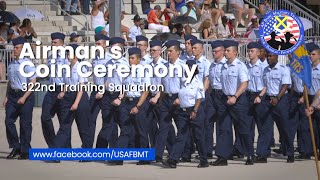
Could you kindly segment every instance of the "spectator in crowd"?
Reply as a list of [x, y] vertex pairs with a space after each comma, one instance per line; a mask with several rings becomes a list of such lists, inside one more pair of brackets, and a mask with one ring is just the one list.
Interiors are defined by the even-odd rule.
[[228, 24], [228, 17], [226, 16], [224, 16], [221, 18], [222, 24], [219, 24], [218, 27], [218, 38], [230, 38], [231, 36], [230, 30]]
[[4, 1], [0, 1], [0, 11], [6, 11], [6, 2]]
[[177, 23], [177, 24], [172, 25], [170, 29], [170, 32], [176, 34], [180, 37], [181, 37], [181, 40], [184, 36], [184, 28], [182, 24]]
[[141, 3], [143, 14], [147, 14], [152, 10], [150, 4], [151, 3], [153, 3], [157, 0], [141, 0]]
[[169, 1], [166, 5], [166, 7], [163, 12], [165, 19], [165, 21], [169, 22], [174, 16], [178, 16], [180, 15], [179, 12], [174, 9], [173, 9], [169, 6], [171, 5]]
[[34, 38], [37, 38], [37, 35], [32, 26], [32, 24], [30, 20], [30, 19], [27, 18], [22, 21], [22, 25], [20, 27], [20, 36], [25, 38], [27, 41], [28, 42], [32, 42], [33, 37]]
[[185, 0], [170, 0], [170, 8], [174, 10], [179, 12], [180, 11], [181, 7], [185, 6], [186, 3]]
[[[123, 38], [127, 40], [127, 41], [131, 41], [131, 38], [129, 36], [129, 29], [128, 27], [123, 25], [122, 23], [121, 25], [121, 30], [122, 34], [125, 34]], [[105, 16], [105, 21], [109, 21], [109, 11], [106, 11]], [[110, 27], [109, 23], [108, 23], [105, 28], [105, 30], [109, 35], [109, 25]], [[124, 18], [124, 13], [126, 12], [122, 11], [121, 14], [121, 22]]]
[[71, 33], [70, 36], [70, 43], [81, 43], [81, 39], [79, 35], [75, 33]]
[[184, 28], [184, 35], [192, 35], [192, 30], [191, 26], [187, 25], [185, 25]]
[[[206, 0], [211, 4], [211, 9], [214, 26], [215, 24], [217, 27], [219, 19], [219, 18], [223, 17], [225, 14], [223, 10], [218, 8], [220, 7], [219, 6], [220, 0]], [[209, 2], [211, 1], [211, 3]]]
[[93, 6], [91, 13], [91, 28], [95, 30], [98, 26], [105, 27], [106, 25], [106, 20], [108, 15], [108, 11], [104, 12], [104, 6], [107, 1], [108, 0], [102, 0], [100, 1], [96, 1]]
[[90, 15], [90, 6], [89, 8], [90, 4], [90, 0], [80, 0], [81, 8], [82, 13], [86, 15]]
[[20, 34], [20, 28], [19, 30], [20, 25], [20, 21], [19, 21], [15, 23], [11, 23], [10, 26], [10, 30], [11, 28], [14, 32], [14, 34], [17, 38]]
[[109, 33], [109, 26], [104, 27], [100, 26], [99, 25], [96, 29], [95, 27], [95, 34], [102, 34], [107, 36]]
[[0, 23], [0, 35], [4, 40], [7, 39], [7, 33], [8, 29], [7, 24], [3, 23]]
[[78, 4], [78, 0], [65, 0], [64, 12], [65, 11], [67, 12], [62, 14], [66, 16], [67, 14], [65, 13], [67, 13], [71, 15], [78, 15], [79, 13], [77, 11]]
[[214, 25], [213, 27], [212, 21], [210, 19], [206, 19], [201, 25], [201, 34], [203, 39], [217, 39], [217, 35], [216, 30]]
[[14, 30], [13, 29], [10, 29], [8, 30], [7, 43], [11, 43], [13, 41], [11, 40], [17, 37], [16, 35], [15, 37]]
[[266, 14], [272, 11], [270, 4], [270, 0], [260, 0], [259, 10], [260, 14], [260, 21], [262, 21], [262, 20]]
[[194, 18], [196, 20], [197, 20], [197, 16], [195, 7], [194, 0], [186, 0], [186, 5], [182, 6], [180, 10], [180, 15], [183, 16], [188, 16]]
[[249, 10], [251, 9], [245, 8], [245, 5], [243, 0], [242, 0], [230, 0], [229, 2], [231, 6], [232, 13], [234, 14], [237, 19], [238, 23], [238, 28], [244, 28], [245, 26], [241, 23], [242, 19], [243, 14], [244, 15], [248, 15], [248, 19], [251, 20], [251, 16], [253, 15], [253, 12]]
[[169, 26], [162, 25], [164, 24], [163, 21], [158, 18], [157, 13], [157, 12], [160, 13], [161, 11], [161, 7], [158, 5], [156, 5], [153, 10], [151, 10], [148, 14], [148, 23], [149, 21], [148, 29], [155, 30], [159, 32], [168, 32], [170, 31], [168, 27]]
[[212, 17], [212, 11], [211, 11], [209, 2], [206, 0], [205, 0], [202, 5], [202, 7], [199, 14], [200, 17], [198, 23], [197, 23], [191, 26], [195, 29], [199, 31], [201, 31], [200, 27], [203, 22], [207, 19], [209, 19], [211, 22], [213, 18]]
[[129, 37], [130, 37], [132, 41], [136, 41], [136, 36], [141, 35], [142, 35], [142, 28], [140, 27], [140, 23], [141, 19], [139, 15], [137, 13], [132, 20], [134, 21], [134, 26], [131, 27], [129, 31]]
[[258, 19], [256, 15], [253, 15], [251, 21], [248, 25], [247, 32], [249, 32], [253, 30], [259, 30], [259, 26]]
[[237, 33], [236, 29], [237, 27], [237, 25], [236, 20], [234, 16], [235, 15], [231, 15], [229, 18], [228, 25], [230, 31], [231, 37], [236, 38], [241, 36]]

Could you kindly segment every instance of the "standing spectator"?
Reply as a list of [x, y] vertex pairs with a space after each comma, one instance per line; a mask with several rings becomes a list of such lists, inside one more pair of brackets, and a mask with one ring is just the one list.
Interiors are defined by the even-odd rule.
[[141, 5], [143, 13], [143, 14], [147, 14], [152, 10], [150, 6], [150, 3], [153, 3], [157, 0], [141, 0]]
[[140, 23], [141, 19], [139, 15], [137, 14], [136, 14], [133, 19], [134, 23], [134, 26], [130, 28], [129, 33], [129, 37], [130, 37], [132, 41], [136, 41], [136, 36], [141, 35], [142, 35], [142, 30], [140, 26]]
[[238, 28], [242, 28], [246, 27], [242, 24], [241, 23], [242, 19], [242, 15], [247, 15], [248, 13], [248, 19], [250, 20], [252, 15], [253, 15], [252, 11], [249, 10], [251, 9], [245, 8], [245, 5], [243, 0], [230, 0], [231, 9], [233, 14], [234, 14], [237, 19], [238, 23]]
[[218, 27], [218, 38], [230, 38], [231, 36], [230, 30], [228, 24], [227, 25], [228, 21], [228, 17], [226, 16], [224, 16], [220, 19], [222, 20], [222, 24], [219, 24]]
[[66, 13], [70, 14], [71, 15], [78, 15], [77, 11], [76, 13], [78, 5], [78, 0], [66, 0], [64, 8], [64, 12], [65, 11], [67, 12], [62, 15], [66, 16], [67, 15]]
[[32, 42], [33, 37], [34, 38], [37, 38], [37, 35], [32, 26], [32, 24], [30, 20], [31, 19], [25, 18], [27, 19], [24, 19], [20, 28], [20, 36], [25, 38], [27, 41], [28, 42]]
[[92, 9], [91, 14], [91, 27], [92, 29], [96, 29], [98, 26], [105, 27], [105, 19], [107, 19], [108, 11], [104, 12], [104, 6], [107, 1], [108, 0], [103, 0], [99, 1], [96, 1]]
[[82, 13], [86, 15], [90, 15], [90, 6], [89, 8], [90, 4], [90, 0], [80, 0], [81, 7]]
[[158, 5], [156, 5], [153, 10], [151, 10], [148, 14], [148, 21], [149, 23], [148, 28], [152, 30], [155, 30], [159, 32], [168, 32], [170, 31], [168, 27], [163, 25], [163, 21], [162, 21], [158, 18], [157, 13], [161, 12], [161, 7]]
[[0, 11], [6, 11], [6, 2], [4, 1], [0, 1]]
[[260, 0], [259, 10], [260, 14], [260, 23], [264, 17], [267, 13], [271, 12], [272, 10], [270, 6], [270, 0]]
[[202, 38], [205, 39], [217, 39], [217, 35], [216, 31], [215, 26], [212, 25], [212, 21], [210, 19], [206, 19], [201, 25]]
[[183, 16], [188, 16], [194, 18], [196, 20], [197, 20], [197, 16], [195, 7], [194, 0], [187, 0], [186, 3], [186, 5], [181, 7], [180, 11], [180, 15]]
[[215, 24], [217, 27], [219, 19], [219, 18], [223, 17], [225, 14], [223, 10], [218, 8], [220, 7], [219, 6], [220, 0], [207, 0], [210, 4], [210, 1], [212, 1], [211, 4], [211, 9], [214, 26]]

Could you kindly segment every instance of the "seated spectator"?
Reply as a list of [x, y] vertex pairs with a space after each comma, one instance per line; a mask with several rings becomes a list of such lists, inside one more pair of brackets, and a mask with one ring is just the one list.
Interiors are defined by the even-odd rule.
[[11, 23], [10, 25], [10, 29], [12, 29], [14, 33], [14, 34], [17, 38], [20, 34], [20, 28], [19, 30], [20, 25], [20, 21], [19, 21], [15, 23]]
[[197, 16], [195, 6], [194, 8], [195, 4], [194, 6], [194, 0], [186, 0], [186, 5], [181, 7], [180, 12], [180, 16], [188, 16], [194, 18], [196, 20], [197, 20]]
[[169, 26], [162, 25], [164, 24], [163, 21], [158, 18], [157, 13], [161, 12], [161, 7], [158, 5], [156, 5], [153, 10], [151, 10], [148, 14], [148, 20], [149, 26], [148, 24], [148, 29], [155, 30], [159, 32], [168, 32], [170, 31], [168, 27]]
[[95, 27], [95, 34], [99, 34], [108, 35], [109, 33], [109, 26], [104, 27], [100, 26], [99, 25], [96, 29]]
[[0, 35], [4, 40], [7, 39], [7, 33], [8, 31], [7, 24], [3, 23], [0, 23]]
[[230, 31], [231, 37], [235, 38], [242, 37], [237, 33], [236, 29], [237, 25], [235, 17], [232, 15], [229, 17], [228, 26]]
[[141, 0], [141, 5], [143, 13], [143, 14], [147, 14], [152, 10], [150, 6], [150, 3], [153, 3], [157, 0]]
[[248, 24], [247, 32], [254, 30], [259, 30], [259, 25], [257, 16], [253, 15], [255, 16], [252, 16], [251, 22]]
[[167, 2], [166, 7], [163, 12], [165, 19], [165, 21], [169, 22], [174, 16], [179, 16], [180, 14], [180, 13], [170, 7], [170, 3], [168, 3]]
[[232, 12], [235, 16], [237, 19], [238, 23], [238, 27], [240, 28], [244, 28], [245, 27], [242, 23], [241, 25], [242, 17], [243, 15], [247, 15], [248, 13], [248, 18], [250, 21], [252, 14], [253, 16], [253, 12], [249, 10], [251, 9], [245, 8], [245, 5], [243, 0], [242, 0], [230, 0], [230, 3], [229, 1], [231, 8]]
[[170, 8], [174, 10], [179, 12], [180, 11], [181, 7], [185, 6], [186, 3], [185, 0], [170, 0]]
[[219, 24], [218, 27], [218, 38], [230, 38], [231, 36], [230, 30], [228, 24], [228, 17], [226, 16], [224, 16], [220, 19], [222, 20], [222, 24]]
[[[211, 4], [211, 8], [210, 6], [211, 9], [214, 26], [215, 24], [217, 27], [219, 19], [219, 18], [223, 17], [225, 14], [223, 10], [218, 8], [220, 7], [219, 6], [220, 0], [211, 0], [207, 0], [209, 4]], [[211, 1], [211, 3], [209, 2]]]
[[70, 43], [81, 43], [81, 39], [80, 36], [75, 33], [71, 33], [70, 36]]
[[260, 14], [260, 22], [261, 22], [265, 15], [269, 13], [269, 12], [273, 12], [272, 11], [270, 3], [270, 0], [260, 0], [259, 10]]
[[201, 25], [202, 32], [201, 35], [202, 33], [202, 38], [205, 39], [217, 39], [217, 32], [214, 25], [213, 25], [211, 20], [210, 19], [206, 19]]
[[208, 19], [212, 21], [212, 11], [211, 11], [209, 2], [206, 0], [205, 0], [202, 5], [199, 15], [200, 15], [199, 22], [191, 26], [194, 28], [199, 31], [201, 31], [200, 26], [204, 21]]
[[190, 25], [185, 25], [184, 28], [184, 35], [192, 35], [192, 29]]
[[104, 6], [107, 1], [108, 0], [102, 0], [100, 1], [96, 1], [93, 6], [91, 13], [91, 27], [94, 31], [98, 26], [104, 27], [106, 26], [106, 22], [108, 18], [107, 19], [108, 13], [108, 11], [105, 11], [104, 13]]
[[15, 33], [14, 35], [14, 30], [12, 29], [10, 29], [8, 30], [7, 43], [11, 43], [12, 41], [12, 39], [16, 38]]
[[27, 41], [28, 42], [32, 42], [33, 37], [34, 38], [37, 38], [37, 35], [32, 26], [32, 24], [30, 20], [30, 19], [27, 18], [22, 21], [22, 25], [20, 27], [20, 36], [25, 38]]
[[141, 35], [142, 35], [142, 30], [140, 26], [140, 23], [141, 19], [139, 15], [137, 13], [132, 20], [134, 21], [134, 26], [130, 28], [129, 33], [129, 37], [130, 37], [132, 41], [136, 41], [136, 36]]

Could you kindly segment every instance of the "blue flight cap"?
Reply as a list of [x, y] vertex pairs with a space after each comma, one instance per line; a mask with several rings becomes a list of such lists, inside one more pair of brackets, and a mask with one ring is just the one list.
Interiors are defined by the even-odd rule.
[[235, 41], [231, 40], [225, 40], [224, 43], [224, 47], [227, 48], [232, 47], [230, 46], [238, 47], [239, 43]]
[[315, 50], [319, 49], [319, 46], [312, 42], [311, 43], [307, 43], [306, 46], [306, 50], [307, 48], [308, 52], [311, 52]]
[[185, 41], [192, 40], [193, 39], [197, 39], [197, 37], [193, 35], [185, 35], [184, 37]]
[[224, 47], [224, 45], [223, 41], [219, 40], [218, 40], [211, 42], [211, 46], [213, 50], [214, 49], [218, 47]]
[[251, 49], [255, 48], [260, 49], [260, 47], [259, 43], [255, 42], [251, 42], [247, 45], [247, 49]]
[[165, 46], [168, 48], [173, 47], [171, 46], [176, 46], [180, 48], [180, 42], [176, 40], [170, 40], [166, 42]]
[[26, 41], [27, 40], [23, 37], [16, 37], [18, 38], [14, 38], [12, 41], [13, 46], [20, 45], [20, 44], [24, 44]]
[[128, 52], [129, 56], [134, 55], [139, 55], [141, 58], [141, 50], [140, 49], [136, 47], [133, 47], [129, 49], [128, 48]]
[[115, 44], [119, 43], [123, 45], [125, 44], [125, 40], [123, 38], [119, 37], [114, 37], [110, 39], [110, 41], [109, 45], [111, 46]]
[[162, 47], [162, 42], [158, 40], [152, 40], [154, 41], [150, 41], [150, 48], [155, 47], [153, 46], [158, 46]]
[[70, 36], [70, 38], [76, 38], [80, 36], [75, 33], [71, 33]]
[[191, 44], [192, 46], [196, 44], [200, 44], [203, 45], [204, 44], [203, 41], [202, 41], [198, 39], [191, 39]]
[[95, 41], [104, 40], [109, 40], [109, 37], [105, 35], [101, 34], [97, 34], [94, 36], [95, 40]]
[[187, 60], [186, 63], [189, 67], [190, 66], [197, 64], [195, 60]]
[[144, 37], [146, 36], [139, 35], [137, 36], [136, 37], [136, 42], [144, 41], [148, 42], [148, 38]]
[[51, 34], [51, 38], [52, 40], [59, 39], [64, 40], [65, 38], [65, 34], [58, 32], [53, 33]]

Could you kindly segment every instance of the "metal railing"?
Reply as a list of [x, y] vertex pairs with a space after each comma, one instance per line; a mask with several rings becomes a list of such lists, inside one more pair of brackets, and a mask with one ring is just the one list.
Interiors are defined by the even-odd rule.
[[[294, 0], [279, 0], [275, 1], [271, 1], [271, 6], [272, 10], [277, 10], [281, 9], [288, 10], [294, 13], [299, 16], [307, 19], [311, 21], [313, 25], [313, 28], [305, 31], [305, 36], [312, 36], [316, 34], [319, 35], [318, 33], [320, 32], [320, 16], [315, 13], [301, 4]], [[246, 2], [257, 9], [259, 9], [260, 0], [245, 0], [245, 2]]]

